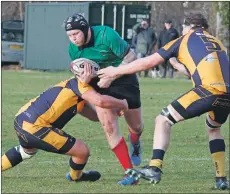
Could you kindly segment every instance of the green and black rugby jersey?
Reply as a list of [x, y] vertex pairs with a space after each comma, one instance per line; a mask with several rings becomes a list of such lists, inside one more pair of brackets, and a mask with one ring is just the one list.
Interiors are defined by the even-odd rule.
[[111, 28], [107, 26], [94, 26], [90, 28], [92, 33], [90, 42], [82, 48], [77, 47], [77, 46], [72, 43], [70, 43], [69, 48], [69, 54], [72, 60], [74, 60], [78, 58], [85, 58], [90, 59], [96, 62], [100, 65], [101, 69], [110, 66], [119, 66], [119, 65], [122, 61], [124, 57], [128, 52], [130, 47], [128, 43], [120, 37], [118, 33], [114, 30]]

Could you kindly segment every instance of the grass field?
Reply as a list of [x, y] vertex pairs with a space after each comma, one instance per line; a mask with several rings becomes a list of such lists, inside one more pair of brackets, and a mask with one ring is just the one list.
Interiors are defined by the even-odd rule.
[[[115, 156], [110, 150], [105, 138], [104, 133], [99, 123], [90, 122], [78, 115], [68, 123], [64, 129], [68, 133], [85, 141], [89, 146], [91, 150], [91, 156], [85, 169], [92, 169], [99, 170], [102, 175], [100, 181], [93, 183], [70, 183], [65, 180], [65, 174], [69, 169], [68, 165], [69, 157], [39, 151], [35, 157], [22, 163], [14, 168], [2, 173], [2, 193], [229, 193], [229, 191], [217, 191], [213, 189], [215, 173], [214, 168], [209, 152], [207, 137], [204, 127], [205, 115], [178, 124], [173, 127], [170, 148], [165, 156], [163, 180], [159, 185], [153, 186], [142, 179], [139, 185], [130, 187], [123, 187], [116, 184], [123, 176], [123, 171]], [[34, 71], [30, 72], [20, 71], [2, 71], [2, 153], [18, 143], [13, 126], [14, 115], [21, 106], [47, 88], [72, 75], [67, 72], [38, 72]], [[168, 105], [171, 101], [191, 88], [191, 84], [189, 80], [183, 79], [166, 80], [159, 79], [141, 78], [140, 83], [145, 129], [142, 137], [143, 147], [143, 165], [147, 164], [152, 154], [152, 140], [154, 119], [164, 106]], [[226, 144], [226, 173], [229, 177], [229, 119], [222, 129]], [[123, 118], [120, 118], [120, 125], [121, 130], [127, 140], [128, 131]]]

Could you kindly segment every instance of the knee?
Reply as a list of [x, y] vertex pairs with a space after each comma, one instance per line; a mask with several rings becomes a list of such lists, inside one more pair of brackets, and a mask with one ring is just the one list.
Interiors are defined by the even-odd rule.
[[37, 153], [37, 149], [33, 148], [34, 149], [28, 149], [24, 148], [20, 145], [16, 146], [15, 148], [18, 153], [20, 153], [20, 154], [22, 158], [22, 160], [30, 159], [31, 158]]
[[131, 130], [137, 132], [137, 133], [141, 133], [143, 131], [144, 127], [144, 123], [142, 122], [139, 123], [132, 126]]
[[161, 123], [166, 125], [166, 124], [170, 126], [174, 125], [176, 122], [177, 124], [177, 122], [168, 109], [169, 108], [163, 108], [161, 113], [157, 116], [155, 121], [157, 122], [155, 123]]
[[220, 131], [221, 124], [216, 122], [217, 121], [212, 120], [210, 116], [208, 115], [207, 114], [205, 123], [206, 125], [206, 130], [208, 134], [212, 134], [219, 133]]
[[88, 158], [90, 155], [90, 150], [88, 146], [83, 142], [79, 140], [77, 140], [75, 144], [75, 148], [78, 150], [75, 152], [77, 154], [74, 156], [78, 157], [83, 158]]
[[155, 123], [158, 124], [169, 124], [168, 120], [165, 118], [166, 117], [160, 114], [155, 118]]
[[209, 141], [215, 139], [224, 139], [224, 138], [221, 134], [220, 128], [218, 129], [207, 129], [207, 133], [208, 135]]
[[88, 158], [90, 155], [90, 150], [88, 146], [86, 144], [85, 147], [86, 145], [84, 153], [86, 158]]
[[82, 155], [83, 156], [86, 158], [88, 158], [90, 155], [90, 150], [88, 146], [84, 143], [81, 145]]
[[220, 128], [216, 129], [214, 129], [206, 128], [207, 133], [209, 136], [213, 136], [220, 135]]

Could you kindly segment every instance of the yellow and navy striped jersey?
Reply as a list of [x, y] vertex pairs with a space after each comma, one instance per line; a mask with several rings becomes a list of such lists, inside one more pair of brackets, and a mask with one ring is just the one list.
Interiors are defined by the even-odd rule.
[[53, 87], [48, 89], [37, 97], [31, 100], [20, 109], [16, 115], [17, 116], [26, 121], [28, 125], [34, 126], [45, 127], [53, 127], [57, 128], [62, 129], [67, 122], [71, 119], [79, 112], [83, 109], [85, 101], [81, 97], [84, 93], [88, 91], [94, 89], [87, 84], [83, 84], [75, 78], [71, 78], [71, 79], [63, 81]]
[[207, 32], [202, 29], [198, 29], [178, 38], [178, 39], [172, 41], [157, 51], [163, 58], [167, 60], [171, 57], [177, 57], [178, 61], [183, 64], [187, 69], [191, 76], [194, 86], [205, 85], [210, 86], [222, 92], [230, 93], [230, 88], [229, 84], [230, 76], [229, 77], [230, 72], [229, 59], [226, 52], [224, 47], [221, 42]]

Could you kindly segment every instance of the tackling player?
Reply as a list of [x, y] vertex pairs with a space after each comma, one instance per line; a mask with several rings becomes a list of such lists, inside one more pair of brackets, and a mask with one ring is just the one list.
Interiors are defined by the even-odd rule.
[[152, 158], [148, 166], [133, 172], [135, 172], [156, 184], [161, 180], [162, 166], [164, 156], [169, 144], [170, 138], [171, 126], [180, 121], [186, 120], [200, 115], [207, 112], [206, 123], [206, 128], [209, 139], [209, 146], [212, 157], [215, 163], [216, 171], [216, 188], [220, 189], [224, 189], [228, 188], [228, 183], [224, 172], [225, 156], [225, 144], [224, 139], [220, 132], [221, 125], [225, 123], [230, 112], [230, 72], [229, 61], [224, 47], [221, 42], [209, 34], [206, 30], [208, 27], [207, 20], [200, 14], [190, 14], [185, 20], [183, 26], [183, 36], [175, 40], [170, 42], [151, 56], [139, 59], [125, 66], [121, 66], [117, 68], [111, 67], [99, 71], [100, 77], [113, 77], [119, 75], [130, 74], [148, 69], [155, 66], [172, 57], [176, 57], [179, 62], [184, 65], [177, 63], [173, 64], [178, 70], [190, 76], [193, 82], [194, 88], [178, 98], [162, 110], [161, 114], [156, 117]]
[[69, 161], [70, 171], [65, 177], [70, 181], [97, 181], [101, 176], [99, 172], [95, 171], [82, 172], [87, 162], [90, 152], [86, 144], [82, 141], [64, 132], [62, 128], [78, 113], [87, 118], [93, 121], [98, 121], [97, 115], [95, 111], [86, 101], [99, 107], [108, 108], [116, 108], [117, 111], [129, 109], [126, 100], [121, 100], [108, 96], [99, 94], [91, 87], [87, 83], [91, 78], [92, 71], [90, 67], [87, 63], [84, 68], [84, 73], [80, 77], [81, 81], [75, 78], [63, 81], [55, 86], [50, 88], [35, 98], [31, 100], [20, 109], [16, 115], [14, 126], [17, 135], [19, 139], [20, 145], [12, 148], [5, 153], [2, 157], [1, 165], [1, 170], [4, 171], [17, 165], [26, 159], [33, 157], [39, 149], [50, 152], [72, 156]]
[[[132, 163], [137, 166], [141, 164], [141, 147], [140, 138], [143, 128], [143, 124], [141, 112], [141, 106], [139, 85], [138, 80], [135, 74], [109, 79], [94, 79], [90, 84], [97, 92], [118, 98], [119, 99], [126, 99], [128, 103], [129, 109], [123, 114], [128, 125], [130, 145], [130, 153], [128, 153], [128, 149], [125, 141], [119, 130], [118, 123], [118, 117], [113, 109], [105, 109], [100, 107], [96, 107], [97, 114], [106, 134], [108, 142], [113, 152], [114, 152], [124, 169], [133, 168]], [[69, 50], [69, 54], [72, 60], [79, 58], [88, 58], [98, 63], [101, 69], [110, 65], [119, 66], [128, 63], [136, 59], [135, 54], [130, 50], [130, 46], [121, 38], [115, 30], [107, 26], [92, 26], [91, 28], [85, 18], [79, 14], [75, 14], [75, 15], [68, 17], [65, 22], [65, 29], [70, 41]], [[129, 185], [136, 184], [136, 180], [129, 177], [125, 177], [117, 183], [124, 185]]]

